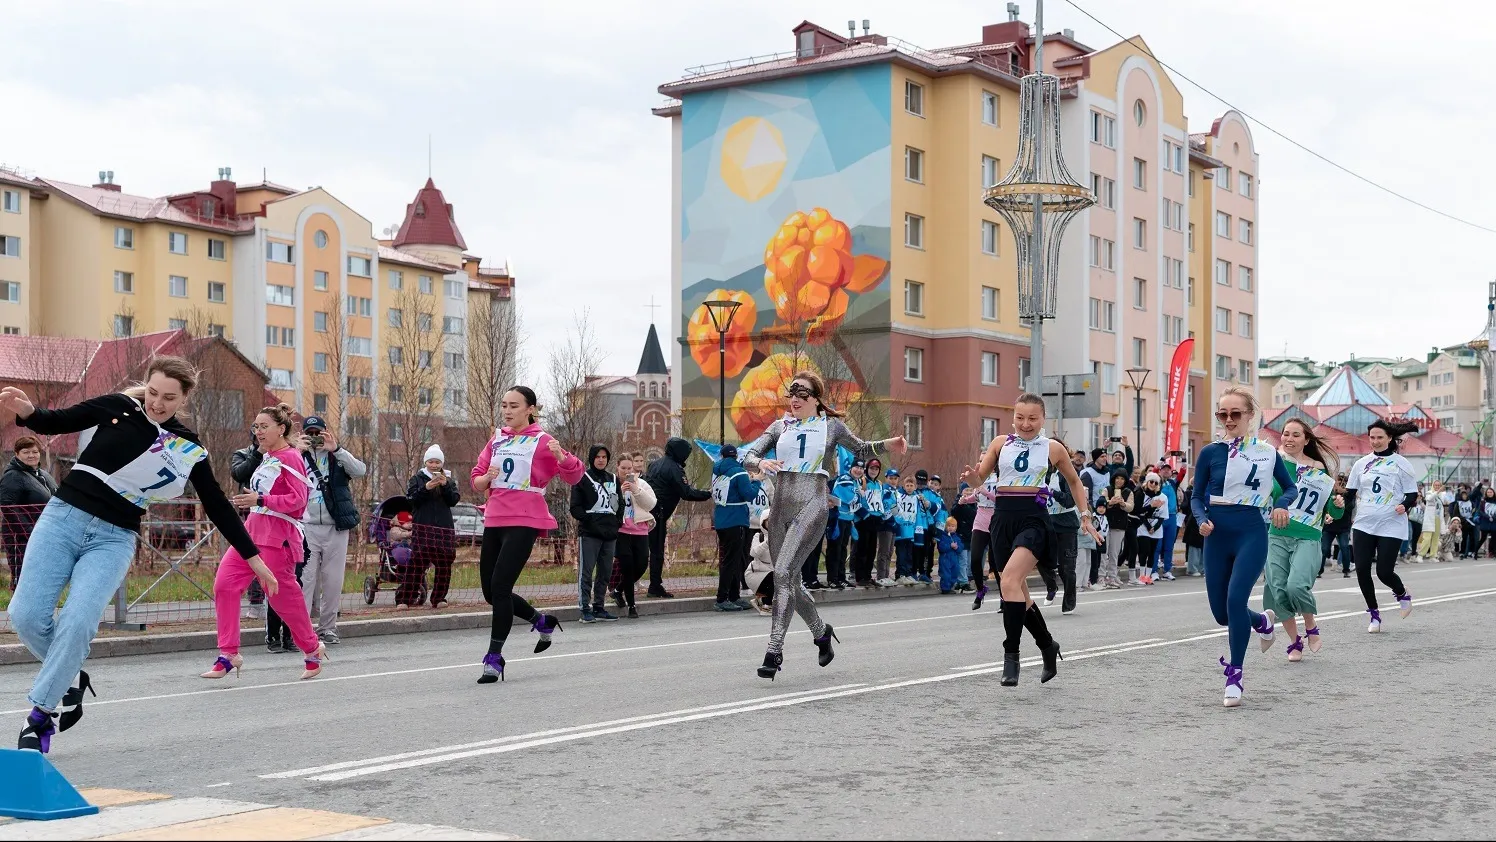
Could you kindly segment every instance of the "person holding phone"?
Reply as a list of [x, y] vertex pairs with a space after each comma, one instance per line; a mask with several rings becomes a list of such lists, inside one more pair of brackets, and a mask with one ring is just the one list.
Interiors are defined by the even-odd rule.
[[428, 568], [434, 568], [435, 573], [428, 604], [434, 609], [444, 608], [451, 580], [457, 545], [452, 508], [460, 502], [460, 491], [449, 470], [444, 469], [444, 452], [438, 444], [432, 444], [423, 455], [423, 467], [408, 482], [407, 495], [412, 503], [413, 532], [411, 562], [403, 568], [405, 574], [396, 593], [396, 607], [420, 605], [419, 593]]
[[302, 451], [308, 474], [313, 483], [303, 522], [308, 551], [302, 578], [302, 589], [307, 611], [314, 614], [319, 638], [329, 644], [338, 644], [337, 623], [344, 581], [350, 532], [358, 525], [359, 517], [349, 481], [367, 475], [367, 466], [339, 444], [339, 440], [320, 416], [310, 415], [304, 419], [297, 447]]

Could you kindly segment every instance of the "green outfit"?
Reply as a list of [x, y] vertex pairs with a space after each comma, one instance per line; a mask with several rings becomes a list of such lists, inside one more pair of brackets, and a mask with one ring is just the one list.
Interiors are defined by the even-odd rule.
[[[1284, 528], [1270, 527], [1263, 599], [1263, 609], [1272, 609], [1279, 619], [1305, 613], [1317, 614], [1317, 605], [1313, 591], [1322, 563], [1321, 534], [1322, 518], [1316, 518], [1313, 526], [1291, 520]], [[1296, 473], [1298, 465], [1286, 456], [1282, 456], [1291, 473]], [[1275, 499], [1282, 492], [1275, 481], [1273, 493]]]

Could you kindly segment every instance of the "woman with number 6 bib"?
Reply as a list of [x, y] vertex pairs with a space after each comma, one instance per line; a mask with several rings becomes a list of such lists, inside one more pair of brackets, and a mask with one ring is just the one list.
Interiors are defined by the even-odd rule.
[[[817, 374], [801, 371], [788, 386], [789, 414], [774, 423], [745, 450], [744, 466], [751, 471], [765, 471], [774, 474], [773, 516], [767, 525], [767, 541], [775, 569], [775, 590], [768, 651], [757, 675], [772, 680], [782, 667], [784, 641], [792, 612], [798, 612], [813, 633], [822, 668], [834, 659], [832, 626], [822, 621], [798, 571], [808, 554], [824, 534], [828, 518], [827, 465], [835, 462], [837, 445], [847, 448], [856, 459], [869, 460], [880, 446], [901, 454], [907, 449], [903, 437], [868, 443], [856, 437], [840, 419], [840, 414], [824, 403], [824, 384]], [[763, 458], [771, 448], [775, 450], [776, 459]]]
[[[1301, 662], [1306, 643], [1310, 652], [1319, 653], [1322, 643], [1315, 619], [1317, 608], [1313, 588], [1321, 569], [1321, 534], [1325, 505], [1332, 499], [1338, 463], [1335, 453], [1317, 437], [1303, 420], [1292, 419], [1283, 426], [1279, 454], [1295, 479], [1298, 495], [1289, 510], [1289, 524], [1270, 529], [1263, 601], [1264, 609], [1281, 619], [1285, 634], [1293, 640], [1286, 649], [1289, 662]], [[1304, 636], [1298, 634], [1296, 615], [1303, 615]]]
[[538, 612], [513, 590], [539, 535], [558, 527], [548, 508], [544, 494], [546, 486], [558, 473], [569, 486], [580, 482], [587, 468], [580, 459], [566, 451], [536, 423], [539, 409], [534, 391], [518, 385], [504, 394], [499, 408], [504, 425], [480, 454], [470, 476], [474, 490], [487, 493], [480, 559], [480, 580], [485, 599], [492, 607], [491, 637], [478, 684], [502, 681], [505, 663], [501, 653], [516, 615], [531, 622], [531, 628], [541, 636], [534, 650], [536, 654], [550, 647], [552, 633], [562, 628], [556, 617]]
[[1404, 619], [1412, 613], [1412, 600], [1394, 569], [1399, 549], [1409, 533], [1408, 512], [1419, 502], [1418, 483], [1412, 465], [1398, 453], [1398, 438], [1419, 429], [1410, 423], [1396, 424], [1379, 419], [1368, 427], [1368, 437], [1374, 452], [1357, 460], [1348, 478], [1346, 498], [1348, 506], [1354, 503], [1355, 511], [1352, 533], [1352, 553], [1360, 589], [1368, 607], [1370, 633], [1381, 632], [1381, 620], [1372, 577], [1373, 565], [1378, 579], [1392, 590]]
[[[1217, 624], [1227, 627], [1230, 659], [1220, 658], [1226, 680], [1223, 704], [1227, 707], [1239, 707], [1243, 690], [1242, 669], [1247, 644], [1253, 631], [1259, 633], [1263, 652], [1270, 648], [1274, 640], [1275, 614], [1270, 610], [1260, 614], [1249, 607], [1250, 596], [1267, 563], [1268, 530], [1263, 511], [1271, 506], [1271, 524], [1279, 529], [1289, 524], [1289, 507], [1297, 496], [1297, 486], [1282, 457], [1271, 445], [1255, 437], [1259, 414], [1257, 399], [1251, 390], [1235, 385], [1223, 391], [1215, 415], [1224, 435], [1200, 450], [1190, 504], [1202, 535], [1207, 599]], [[1275, 481], [1281, 492], [1276, 499], [1271, 496]]]
[[[68, 729], [82, 717], [83, 690], [93, 691], [87, 673], [81, 671], [104, 610], [126, 576], [134, 554], [142, 519], [149, 504], [179, 499], [191, 482], [208, 517], [266, 586], [273, 587], [275, 581], [259, 558], [257, 547], [214, 477], [203, 445], [176, 416], [197, 381], [198, 373], [185, 359], [161, 356], [149, 363], [145, 385], [94, 398], [64, 409], [37, 409], [17, 387], [0, 389], [0, 407], [16, 414], [18, 425], [47, 436], [80, 433], [78, 460], [36, 523], [28, 547], [25, 574], [9, 606], [10, 621], [21, 641], [43, 663], [28, 698], [33, 708], [20, 735], [17, 748], [48, 752], [55, 731]], [[59, 613], [55, 611], [64, 588], [69, 594]], [[78, 686], [68, 687], [76, 675]]]
[[[1059, 551], [1059, 540], [1052, 523], [1048, 507], [1050, 493], [1048, 479], [1052, 470], [1059, 470], [1076, 501], [1090, 499], [1062, 443], [1044, 435], [1045, 406], [1041, 397], [1025, 392], [1014, 401], [1014, 433], [992, 439], [975, 469], [967, 465], [960, 478], [967, 482], [996, 473], [994, 512], [989, 528], [995, 567], [999, 574], [1000, 604], [1005, 634], [1002, 687], [1017, 686], [1019, 676], [1021, 636], [1026, 627], [1043, 655], [1042, 684], [1057, 676], [1057, 661], [1063, 657], [1028, 589], [1027, 579], [1041, 563], [1052, 567]], [[1076, 505], [1084, 529], [1096, 539], [1086, 506]]]

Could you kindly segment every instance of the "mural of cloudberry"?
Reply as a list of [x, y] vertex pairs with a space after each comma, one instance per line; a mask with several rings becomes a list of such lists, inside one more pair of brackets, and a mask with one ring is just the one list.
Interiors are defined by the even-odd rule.
[[[730, 300], [740, 303], [725, 337], [726, 351], [725, 377], [735, 377], [747, 367], [754, 353], [752, 338], [758, 314], [755, 302], [747, 291], [716, 289], [703, 300]], [[717, 331], [708, 308], [703, 304], [694, 311], [687, 325], [687, 339], [691, 355], [707, 378], [717, 378], [721, 373]]]

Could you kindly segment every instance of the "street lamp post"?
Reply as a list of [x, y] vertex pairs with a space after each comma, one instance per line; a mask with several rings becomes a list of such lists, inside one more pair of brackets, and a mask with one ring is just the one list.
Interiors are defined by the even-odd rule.
[[1135, 425], [1136, 447], [1135, 456], [1136, 464], [1142, 465], [1141, 432], [1143, 411], [1142, 404], [1142, 391], [1152, 370], [1140, 366], [1126, 369], [1127, 374], [1135, 392]]
[[728, 300], [711, 300], [703, 303], [710, 313], [713, 324], [719, 335], [719, 389], [720, 397], [719, 410], [720, 432], [720, 445], [726, 446], [726, 404], [725, 391], [726, 346], [725, 339], [737, 310], [741, 306], [740, 302]]

